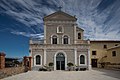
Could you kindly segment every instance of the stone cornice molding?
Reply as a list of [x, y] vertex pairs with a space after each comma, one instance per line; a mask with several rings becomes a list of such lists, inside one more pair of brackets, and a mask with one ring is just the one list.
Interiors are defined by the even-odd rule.
[[72, 24], [76, 24], [76, 22], [74, 21], [58, 21], [54, 20], [56, 21], [47, 21], [43, 23], [47, 25], [48, 24], [58, 23], [56, 24], [60, 23], [67, 24], [69, 23]]

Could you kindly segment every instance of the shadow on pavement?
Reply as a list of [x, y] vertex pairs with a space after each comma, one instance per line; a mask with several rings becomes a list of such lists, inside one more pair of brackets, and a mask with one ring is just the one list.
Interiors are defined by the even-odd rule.
[[93, 68], [93, 70], [103, 72], [102, 76], [103, 75], [110, 76], [111, 77], [120, 79], [120, 69], [119, 71], [115, 70], [103, 69], [97, 68]]

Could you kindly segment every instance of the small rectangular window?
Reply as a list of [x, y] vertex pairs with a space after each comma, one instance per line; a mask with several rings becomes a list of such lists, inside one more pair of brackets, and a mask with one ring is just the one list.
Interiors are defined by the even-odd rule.
[[81, 39], [81, 33], [78, 33], [78, 39]]
[[118, 44], [115, 44], [115, 46], [118, 46]]
[[107, 45], [104, 45], [104, 49], [107, 49]]
[[116, 56], [116, 51], [112, 51], [112, 55], [113, 57]]
[[92, 51], [92, 55], [96, 55], [96, 51]]

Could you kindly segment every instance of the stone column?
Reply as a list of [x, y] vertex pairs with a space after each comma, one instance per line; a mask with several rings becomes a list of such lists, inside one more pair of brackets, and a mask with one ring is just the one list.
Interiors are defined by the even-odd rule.
[[31, 61], [32, 61], [32, 57], [29, 57], [29, 70], [33, 69], [32, 68]]
[[90, 40], [88, 40], [88, 46], [89, 44], [88, 51], [88, 69], [91, 70], [91, 63], [90, 52]]
[[25, 70], [23, 71], [27, 72], [29, 69], [27, 61], [28, 62], [27, 56], [24, 56], [24, 66]]
[[44, 65], [46, 65], [46, 49], [44, 49]]
[[31, 62], [32, 58], [33, 57], [30, 57], [24, 56], [24, 65], [26, 69], [27, 70], [31, 70], [32, 68]]
[[[33, 50], [32, 52], [32, 47], [30, 47], [29, 50], [29, 56], [31, 57], [33, 53], [32, 54]], [[33, 67], [33, 58], [31, 58], [31, 67]]]
[[56, 56], [54, 56], [54, 70], [56, 70]]
[[1, 52], [0, 53], [0, 69], [6, 68], [5, 67], [5, 53]]
[[75, 66], [77, 66], [77, 48], [74, 49], [74, 55], [75, 53], [74, 57], [75, 55]]
[[24, 66], [27, 66], [27, 56], [24, 56]]

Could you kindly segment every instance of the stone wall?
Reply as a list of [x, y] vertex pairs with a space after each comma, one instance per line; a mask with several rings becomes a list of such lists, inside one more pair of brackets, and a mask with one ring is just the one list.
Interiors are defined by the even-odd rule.
[[[120, 44], [120, 42], [119, 41], [90, 41], [90, 54], [91, 56], [90, 57], [91, 57], [91, 59], [97, 59], [98, 62], [97, 63], [99, 63], [105, 61], [105, 62], [116, 63], [116, 62], [119, 62], [120, 63], [120, 56], [118, 51], [118, 55], [116, 57], [113, 57], [111, 56], [111, 50], [106, 50], [108, 49], [115, 46], [113, 45]], [[92, 51], [96, 51], [96, 55], [92, 55]], [[107, 49], [104, 49], [104, 45], [107, 45]], [[99, 64], [96, 65], [99, 67]], [[106, 58], [105, 56], [107, 56]], [[106, 59], [108, 59], [106, 60]], [[91, 64], [93, 64], [91, 63]], [[117, 58], [116, 57], [117, 57]]]
[[[73, 44], [74, 42], [74, 32], [75, 34], [74, 29], [74, 25], [71, 23], [67, 24], [61, 23], [51, 23], [51, 25], [46, 24], [46, 42], [47, 44], [51, 44], [51, 39], [52, 35], [57, 35], [58, 37], [58, 44], [62, 44], [62, 40], [64, 35], [65, 35], [69, 36], [70, 40], [70, 44]], [[63, 26], [63, 30], [65, 32], [61, 34], [57, 33], [57, 27], [59, 26], [62, 25]]]
[[0, 79], [3, 78], [14, 75], [21, 73], [23, 73], [25, 69], [23, 68], [25, 67], [10, 67], [12, 68], [8, 68], [0, 69]]
[[6, 68], [5, 67], [5, 53], [1, 52], [0, 53], [0, 69]]

